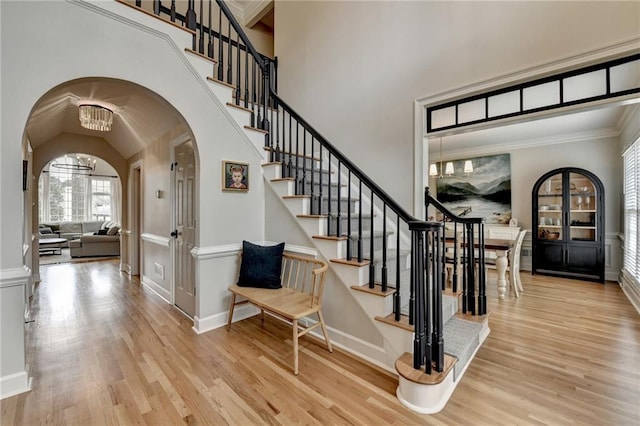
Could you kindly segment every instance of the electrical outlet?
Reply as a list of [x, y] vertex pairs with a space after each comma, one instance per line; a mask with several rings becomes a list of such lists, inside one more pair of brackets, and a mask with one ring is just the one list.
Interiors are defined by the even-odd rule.
[[155, 264], [154, 262], [154, 271], [156, 276], [161, 279], [164, 280], [164, 266], [156, 262]]

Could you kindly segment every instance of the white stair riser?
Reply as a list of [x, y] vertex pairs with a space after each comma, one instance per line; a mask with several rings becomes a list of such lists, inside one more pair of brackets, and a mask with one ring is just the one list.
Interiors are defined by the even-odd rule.
[[226, 106], [228, 110], [236, 122], [243, 128], [247, 125], [250, 125], [251, 121], [251, 113], [245, 110], [227, 105]]
[[323, 256], [327, 259], [339, 259], [346, 258], [346, 240], [339, 241], [319, 239], [314, 239], [314, 245], [319, 249]]
[[312, 236], [317, 235], [322, 236], [326, 235], [327, 227], [327, 218], [317, 218], [313, 217], [311, 218], [307, 217], [297, 218], [300, 224], [307, 234], [307, 235]]
[[271, 182], [272, 187], [278, 196], [282, 197], [288, 195], [293, 195], [294, 189], [294, 182], [287, 180], [285, 181], [279, 181]]
[[398, 352], [398, 356], [405, 352], [413, 352], [413, 343], [414, 333], [404, 329], [384, 323], [380, 321], [375, 321], [377, 327], [388, 342], [390, 347]]
[[264, 178], [268, 180], [268, 181], [281, 178], [281, 165], [277, 164], [269, 164], [263, 166], [263, 174]]
[[258, 131], [243, 127], [245, 132], [253, 144], [258, 150], [263, 151], [265, 154], [264, 157], [266, 161], [268, 158], [268, 152], [264, 151], [265, 141], [265, 134], [259, 131]]
[[216, 81], [207, 80], [214, 93], [223, 104], [233, 101], [232, 100], [233, 89], [229, 87], [215, 82]]
[[308, 215], [310, 211], [310, 202], [309, 198], [282, 198], [285, 205], [294, 216], [301, 215]]
[[367, 283], [368, 279], [369, 273], [368, 274], [369, 266], [368, 265], [359, 267], [335, 262], [333, 262], [332, 265], [338, 276], [341, 277], [345, 285], [361, 285]]
[[187, 51], [185, 55], [190, 63], [194, 66], [199, 75], [204, 76], [202, 77], [212, 76], [214, 67], [213, 62], [199, 56], [191, 53]]
[[393, 296], [390, 295], [383, 297], [365, 292], [354, 290], [352, 293], [369, 317], [373, 317], [380, 316], [385, 317], [393, 312]]

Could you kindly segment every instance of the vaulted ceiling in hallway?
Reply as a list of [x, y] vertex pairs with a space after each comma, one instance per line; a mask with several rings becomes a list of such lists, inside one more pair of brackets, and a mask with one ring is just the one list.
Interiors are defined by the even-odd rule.
[[[174, 108], [156, 94], [147, 89], [127, 81], [99, 78], [85, 78], [66, 83], [55, 88], [44, 95], [35, 106], [27, 124], [27, 135], [34, 149], [62, 133], [80, 134], [101, 137], [126, 159], [180, 124], [181, 120]], [[107, 132], [89, 130], [80, 126], [78, 115], [78, 107], [79, 103], [93, 103], [113, 109], [114, 115], [112, 130]]]

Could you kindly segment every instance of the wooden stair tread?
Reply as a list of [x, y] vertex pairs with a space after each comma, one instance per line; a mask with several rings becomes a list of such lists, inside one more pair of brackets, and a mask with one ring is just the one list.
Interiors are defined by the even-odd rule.
[[226, 104], [227, 106], [251, 113], [253, 112], [251, 110], [240, 105], [236, 105], [236, 104], [231, 102], [227, 102]]
[[362, 285], [354, 285], [350, 288], [355, 291], [365, 292], [366, 293], [379, 296], [384, 297], [391, 295], [395, 293], [395, 288], [387, 286], [387, 291], [385, 292], [382, 291], [382, 286], [376, 283], [373, 289], [369, 288], [368, 284]]
[[[334, 263], [342, 264], [352, 266], [360, 267], [369, 265], [371, 263], [367, 260], [364, 260], [361, 262], [356, 261], [358, 260], [336, 259], [331, 259], [330, 261]], [[335, 238], [339, 238], [337, 237], [332, 237]]]
[[161, 16], [156, 15], [153, 13], [145, 10], [132, 4], [130, 4], [122, 0], [116, 0], [119, 4], [125, 5], [154, 18], [160, 20], [173, 26], [177, 28], [187, 32], [192, 35], [196, 35], [196, 31], [192, 30]]
[[299, 214], [295, 217], [306, 219], [323, 219], [328, 217], [327, 215], [323, 215], [313, 214], [310, 215], [306, 214]]
[[347, 237], [341, 236], [343, 237], [333, 236], [315, 235], [311, 238], [318, 239], [336, 241], [343, 241], [347, 240]]
[[444, 364], [442, 372], [436, 372], [434, 369], [431, 374], [426, 374], [421, 370], [417, 370], [413, 368], [413, 354], [406, 352], [398, 358], [395, 363], [395, 368], [399, 375], [412, 382], [427, 385], [433, 385], [441, 383], [447, 376], [457, 361], [457, 358], [446, 354], [444, 356]]
[[213, 63], [211, 64], [217, 64], [218, 61], [216, 59], [208, 57], [208, 56], [201, 53], [197, 51], [190, 48], [184, 48], [185, 52], [195, 55], [201, 58], [209, 61]]
[[273, 178], [275, 179], [271, 179], [270, 182], [274, 182], [289, 181], [295, 181], [295, 179], [293, 178]]
[[234, 89], [237, 88], [233, 85], [229, 83], [219, 80], [216, 78], [209, 76], [207, 76], [207, 80], [210, 81], [226, 86], [230, 88]]
[[303, 199], [304, 198], [309, 198], [310, 200], [311, 196], [309, 195], [285, 195], [281, 197], [284, 199], [292, 199], [299, 198]]
[[414, 331], [414, 326], [409, 324], [409, 317], [406, 315], [400, 315], [400, 321], [395, 321], [395, 315], [396, 314], [392, 313], [384, 317], [380, 316], [376, 316], [375, 319], [376, 320], [392, 326], [396, 327], [412, 332]]
[[[282, 155], [286, 155], [290, 156], [303, 158], [316, 161], [320, 161], [320, 159], [319, 158], [307, 155], [301, 155], [294, 153], [289, 152], [287, 151], [279, 150], [278, 153]], [[265, 150], [270, 151], [275, 151], [276, 149], [272, 147], [264, 147]]]
[[262, 167], [271, 166], [281, 165], [281, 162], [275, 162], [269, 161], [271, 162], [265, 162], [261, 164]]
[[269, 131], [268, 131], [261, 129], [257, 128], [247, 125], [245, 125], [244, 128], [250, 130], [251, 130], [265, 134], [269, 134]]

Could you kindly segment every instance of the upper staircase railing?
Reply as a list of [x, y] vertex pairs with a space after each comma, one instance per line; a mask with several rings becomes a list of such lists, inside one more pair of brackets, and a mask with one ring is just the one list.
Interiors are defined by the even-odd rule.
[[[250, 110], [252, 114], [252, 126], [266, 131], [264, 147], [271, 161], [282, 164], [283, 178], [294, 179], [296, 195], [310, 199], [312, 215], [327, 217], [326, 237], [346, 242], [346, 262], [360, 266], [369, 264], [369, 287], [385, 294], [392, 290], [394, 319], [399, 322], [404, 314], [414, 328], [414, 368], [430, 373], [433, 367], [438, 373], [444, 370], [444, 354], [442, 312], [442, 292], [444, 285], [445, 238], [443, 223], [420, 221], [410, 214], [278, 96], [276, 80], [277, 61], [259, 54], [223, 0], [188, 1], [185, 11], [176, 10], [175, 0], [167, 8], [159, 0], [153, 0], [151, 5], [156, 15], [166, 14], [173, 23], [177, 21], [193, 31], [193, 50], [216, 61], [213, 72], [215, 79], [234, 88], [234, 103]], [[137, 0], [136, 6], [148, 8], [148, 3]]]

